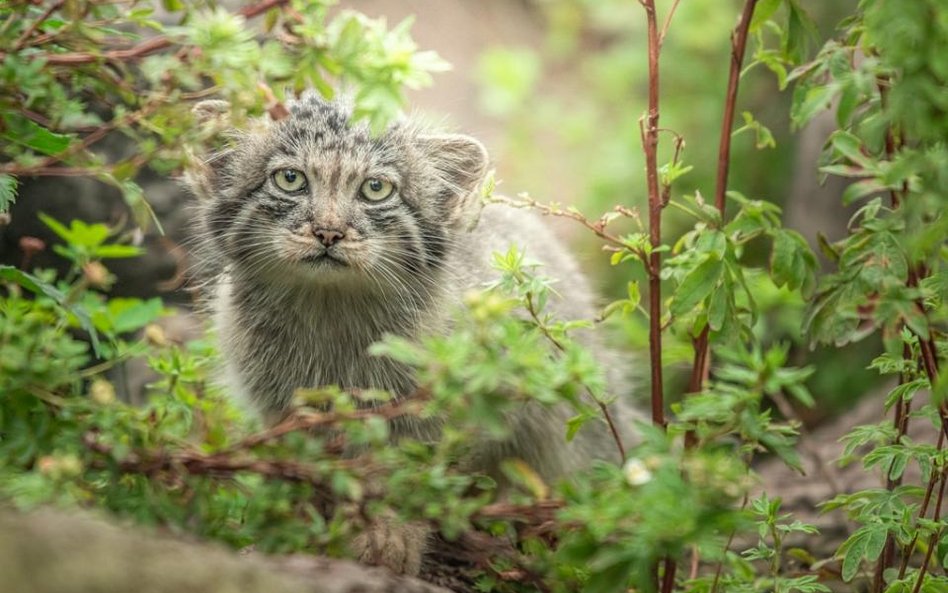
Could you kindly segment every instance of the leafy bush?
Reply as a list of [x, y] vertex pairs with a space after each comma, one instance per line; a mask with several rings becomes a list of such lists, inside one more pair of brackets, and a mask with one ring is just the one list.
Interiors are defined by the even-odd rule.
[[[838, 128], [827, 141], [821, 171], [854, 178], [842, 200], [863, 202], [847, 238], [821, 247], [837, 269], [824, 275], [802, 236], [782, 226], [777, 205], [727, 190], [731, 126], [723, 131], [714, 201], [676, 189], [688, 167], [675, 143], [659, 166], [659, 35], [675, 35], [674, 23], [661, 29], [652, 0], [642, 0], [651, 53], [649, 107], [641, 122], [649, 200], [647, 220], [623, 204], [592, 220], [572, 208], [498, 196], [487, 186], [484, 197], [574, 220], [603, 242], [627, 292], [594, 320], [556, 320], [543, 311], [554, 295], [548, 280], [515, 251], [496, 255], [502, 281], [464, 303], [455, 331], [414, 344], [390, 339], [373, 348], [415, 367], [421, 387], [411, 398], [325, 388], [299, 391], [293, 414], [275, 426], [262, 427], [239, 411], [208, 379], [215, 355], [206, 341], [172, 344], [156, 323], [167, 311], [159, 300], [109, 298], [108, 260], [138, 255], [127, 233], [99, 224], [42, 220], [64, 242], [53, 249], [70, 264], [65, 274], [0, 265], [0, 494], [22, 507], [45, 503], [99, 507], [124, 516], [267, 552], [305, 551], [340, 556], [370, 517], [389, 513], [434, 524], [448, 542], [479, 533], [494, 544], [468, 549], [463, 577], [477, 590], [637, 590], [818, 592], [841, 582], [867, 584], [873, 591], [934, 593], [948, 588], [948, 521], [941, 515], [948, 475], [948, 405], [939, 369], [946, 357], [945, 187], [948, 164], [945, 88], [948, 29], [938, 0], [901, 4], [865, 0], [812, 60], [807, 61], [806, 38], [814, 29], [799, 0], [748, 0], [731, 41], [736, 57], [747, 51], [794, 88], [791, 118], [799, 126], [834, 104]], [[167, 24], [158, 22], [149, 6], [82, 2], [9, 5], [0, 10], [0, 136], [0, 212], [13, 202], [19, 177], [86, 174], [119, 186], [139, 225], [149, 224], [147, 200], [133, 179], [142, 166], [174, 172], [214, 137], [191, 122], [190, 102], [214, 93], [230, 100], [241, 117], [282, 110], [283, 87], [333, 92], [328, 80], [353, 83], [360, 113], [380, 126], [400, 107], [402, 86], [424, 84], [444, 64], [432, 54], [416, 51], [404, 23], [391, 30], [354, 12], [328, 17], [326, 1], [274, 1], [249, 6], [238, 13], [165, 1]], [[782, 513], [777, 493], [754, 495], [753, 459], [771, 453], [797, 468], [796, 423], [773, 413], [789, 396], [802, 406], [814, 401], [805, 384], [813, 369], [789, 367], [787, 346], [769, 343], [762, 299], [806, 300], [805, 329], [811, 341], [841, 344], [880, 334], [884, 348], [871, 367], [899, 379], [884, 405], [895, 420], [852, 429], [846, 452], [885, 477], [887, 487], [839, 495], [824, 507], [845, 510], [858, 525], [832, 558], [814, 558], [788, 544], [791, 536], [817, 537], [815, 528]], [[504, 466], [512, 491], [498, 501], [493, 478], [465, 473], [459, 462], [472, 434], [505, 434], [504, 410], [530, 400], [542, 405], [567, 401], [577, 410], [563, 437], [608, 409], [599, 367], [570, 335], [607, 318], [644, 318], [649, 332], [653, 426], [640, 426], [642, 441], [626, 449], [622, 466], [601, 462], [567, 485], [547, 485], [523, 462]], [[147, 404], [135, 407], [120, 401], [103, 371], [142, 356], [156, 374]], [[671, 337], [692, 363], [690, 385], [671, 407], [664, 402], [662, 338]], [[389, 447], [387, 420], [406, 415], [446, 418], [443, 438], [434, 444], [405, 440]], [[661, 240], [660, 225], [664, 207], [675, 207], [690, 228], [670, 242]], [[122, 134], [137, 150], [116, 160], [94, 148], [108, 134]], [[931, 422], [939, 432], [935, 443], [916, 443], [906, 436], [908, 422]], [[735, 61], [723, 109], [732, 122], [742, 60]], [[919, 467], [922, 484], [902, 484], [907, 465]], [[247, 20], [259, 15], [264, 23], [255, 31]], [[744, 123], [767, 137], [751, 116]], [[496, 105], [517, 99], [500, 93]]]

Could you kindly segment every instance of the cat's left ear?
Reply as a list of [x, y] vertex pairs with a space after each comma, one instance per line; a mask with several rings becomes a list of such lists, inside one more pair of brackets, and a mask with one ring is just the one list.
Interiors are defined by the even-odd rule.
[[463, 222], [473, 217], [480, 203], [478, 190], [487, 173], [489, 162], [487, 150], [477, 139], [464, 135], [447, 134], [424, 136], [418, 139], [429, 164], [436, 169], [437, 195], [442, 199], [449, 222]]

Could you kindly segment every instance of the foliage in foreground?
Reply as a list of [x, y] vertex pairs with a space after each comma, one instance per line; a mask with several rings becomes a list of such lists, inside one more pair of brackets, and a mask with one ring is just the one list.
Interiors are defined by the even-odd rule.
[[[673, 195], [673, 181], [688, 169], [676, 154], [662, 179], [671, 203], [693, 220], [693, 229], [669, 245], [654, 246], [636, 212], [622, 207], [599, 220], [525, 199], [513, 203], [577, 220], [605, 242], [618, 275], [642, 267], [672, 290], [661, 311], [661, 326], [697, 347], [703, 334], [713, 346], [714, 361], [707, 380], [676, 404], [667, 427], [640, 426], [641, 443], [627, 443], [624, 465], [600, 463], [568, 485], [548, 485], [515, 459], [504, 469], [513, 489], [498, 501], [494, 479], [465, 473], [458, 464], [473, 434], [506, 435], [505, 410], [531, 399], [543, 406], [565, 401], [577, 411], [563, 437], [587, 422], [605, 423], [601, 412], [614, 394], [604, 393], [598, 364], [570, 339], [595, 320], [557, 320], [545, 315], [544, 302], [560, 297], [538, 269], [514, 251], [496, 256], [503, 281], [466, 302], [455, 332], [414, 345], [389, 339], [376, 350], [415, 366], [422, 387], [413, 397], [394, 402], [382, 393], [343, 393], [330, 388], [300, 392], [295, 413], [275, 427], [260, 428], [207, 382], [214, 352], [204, 343], [170, 344], [156, 323], [165, 312], [160, 301], [108, 298], [108, 260], [138, 253], [106, 225], [43, 220], [64, 242], [55, 249], [71, 266], [61, 278], [48, 271], [0, 267], [4, 290], [0, 305], [0, 494], [23, 507], [44, 503], [90, 506], [243, 547], [252, 544], [267, 552], [303, 551], [339, 555], [369, 517], [393, 509], [404, 519], [431, 521], [450, 542], [478, 529], [496, 543], [471, 556], [469, 577], [481, 590], [648, 590], [816, 592], [839, 580], [878, 591], [935, 593], [948, 587], [948, 524], [942, 514], [948, 470], [945, 382], [938, 377], [947, 352], [944, 188], [948, 186], [947, 118], [938, 90], [945, 88], [948, 32], [933, 0], [903, 5], [868, 0], [811, 62], [800, 63], [807, 16], [796, 0], [760, 1], [749, 31], [761, 45], [756, 55], [786, 84], [795, 83], [792, 118], [800, 126], [836, 99], [838, 129], [827, 142], [822, 171], [857, 178], [843, 200], [864, 200], [845, 240], [821, 246], [837, 270], [822, 276], [802, 236], [781, 226], [778, 207], [732, 192], [730, 218], [698, 196]], [[91, 45], [104, 33], [61, 11], [22, 5], [0, 17], [0, 38], [12, 96], [29, 99], [28, 109], [0, 102], [6, 145], [0, 180], [0, 208], [12, 201], [16, 175], [54, 174], [80, 169], [126, 187], [139, 165], [175, 167], [183, 157], [175, 143], [204, 142], [175, 128], [168, 93], [219, 93], [260, 112], [268, 94], [240, 97], [260, 81], [320, 86], [315, 72], [344, 74], [358, 80], [365, 113], [386, 113], [400, 84], [418, 80], [434, 62], [417, 63], [403, 28], [389, 34], [353, 14], [325, 26], [324, 3], [274, 3], [265, 26], [282, 28], [282, 45], [257, 39], [228, 13], [180, 8], [181, 27], [162, 28], [146, 12], [126, 13], [114, 5], [87, 5], [101, 19], [125, 18], [160, 30], [168, 44], [132, 67], [117, 53], [119, 82], [108, 77]], [[807, 332], [812, 340], [841, 344], [881, 332], [885, 348], [872, 367], [899, 379], [886, 401], [896, 420], [855, 429], [847, 439], [848, 453], [885, 475], [887, 487], [841, 495], [825, 506], [846, 511], [859, 525], [831, 559], [809, 557], [795, 548], [816, 530], [784, 514], [774, 492], [756, 495], [752, 460], [765, 452], [797, 466], [794, 426], [774, 418], [771, 404], [788, 396], [805, 405], [813, 400], [804, 385], [810, 370], [787, 367], [787, 347], [760, 342], [766, 320], [754, 297], [777, 287], [808, 299]], [[146, 406], [121, 403], [105, 372], [134, 357], [146, 357], [156, 376]], [[389, 447], [387, 421], [406, 414], [446, 418], [445, 436], [437, 443], [404, 441]], [[105, 162], [91, 151], [89, 124], [126, 132], [143, 150], [131, 161]], [[96, 122], [78, 90], [80, 83], [107, 91], [111, 119]], [[626, 298], [606, 306], [601, 317], [641, 315], [640, 288], [632, 282]], [[908, 422], [930, 422], [940, 430], [936, 443], [915, 443], [905, 435]], [[309, 70], [279, 70], [290, 57], [320, 65]], [[900, 483], [910, 465], [920, 469], [921, 485]], [[612, 232], [616, 218], [631, 220], [633, 233]], [[770, 247], [768, 259], [750, 258], [747, 251]], [[56, 68], [78, 73], [71, 83], [55, 76]], [[141, 94], [122, 93], [126, 85], [147, 85]], [[694, 574], [671, 568], [695, 560]], [[657, 270], [651, 263], [656, 252], [665, 258]], [[168, 81], [148, 73], [172, 72]]]

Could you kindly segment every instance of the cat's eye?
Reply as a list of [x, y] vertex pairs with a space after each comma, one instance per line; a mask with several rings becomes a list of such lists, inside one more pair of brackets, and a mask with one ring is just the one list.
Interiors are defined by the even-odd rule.
[[394, 190], [394, 185], [390, 182], [381, 179], [373, 178], [369, 178], [361, 184], [360, 191], [363, 197], [371, 201], [381, 201], [391, 196]]
[[274, 183], [282, 190], [288, 192], [296, 192], [303, 188], [306, 184], [306, 177], [301, 171], [293, 169], [282, 169], [277, 171], [273, 175]]

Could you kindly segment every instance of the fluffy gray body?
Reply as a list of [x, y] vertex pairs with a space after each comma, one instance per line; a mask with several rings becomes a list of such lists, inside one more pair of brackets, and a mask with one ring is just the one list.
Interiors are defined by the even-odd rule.
[[[211, 306], [224, 360], [224, 376], [227, 386], [272, 419], [286, 411], [295, 388], [332, 385], [348, 388], [381, 388], [403, 396], [416, 388], [411, 372], [392, 360], [368, 355], [367, 347], [389, 333], [412, 338], [449, 330], [452, 314], [468, 291], [483, 287], [498, 275], [490, 264], [492, 254], [516, 245], [544, 266], [544, 274], [562, 280], [557, 286], [562, 298], [551, 299], [551, 311], [564, 318], [590, 318], [596, 313], [591, 290], [573, 258], [551, 232], [531, 213], [498, 206], [481, 207], [478, 191], [489, 164], [485, 150], [475, 139], [456, 135], [430, 135], [409, 124], [398, 124], [374, 137], [364, 125], [352, 124], [347, 106], [308, 95], [290, 107], [291, 116], [237, 136], [233, 146], [190, 175], [190, 186], [205, 199], [201, 217], [202, 257], [215, 278]], [[511, 418], [512, 438], [473, 445], [470, 466], [493, 473], [501, 459], [520, 457], [548, 480], [555, 480], [595, 458], [617, 456], [605, 425], [590, 424], [571, 444], [564, 441], [564, 424], [571, 410], [529, 404]], [[414, 421], [393, 424], [395, 436], [437, 439], [438, 423]]]

